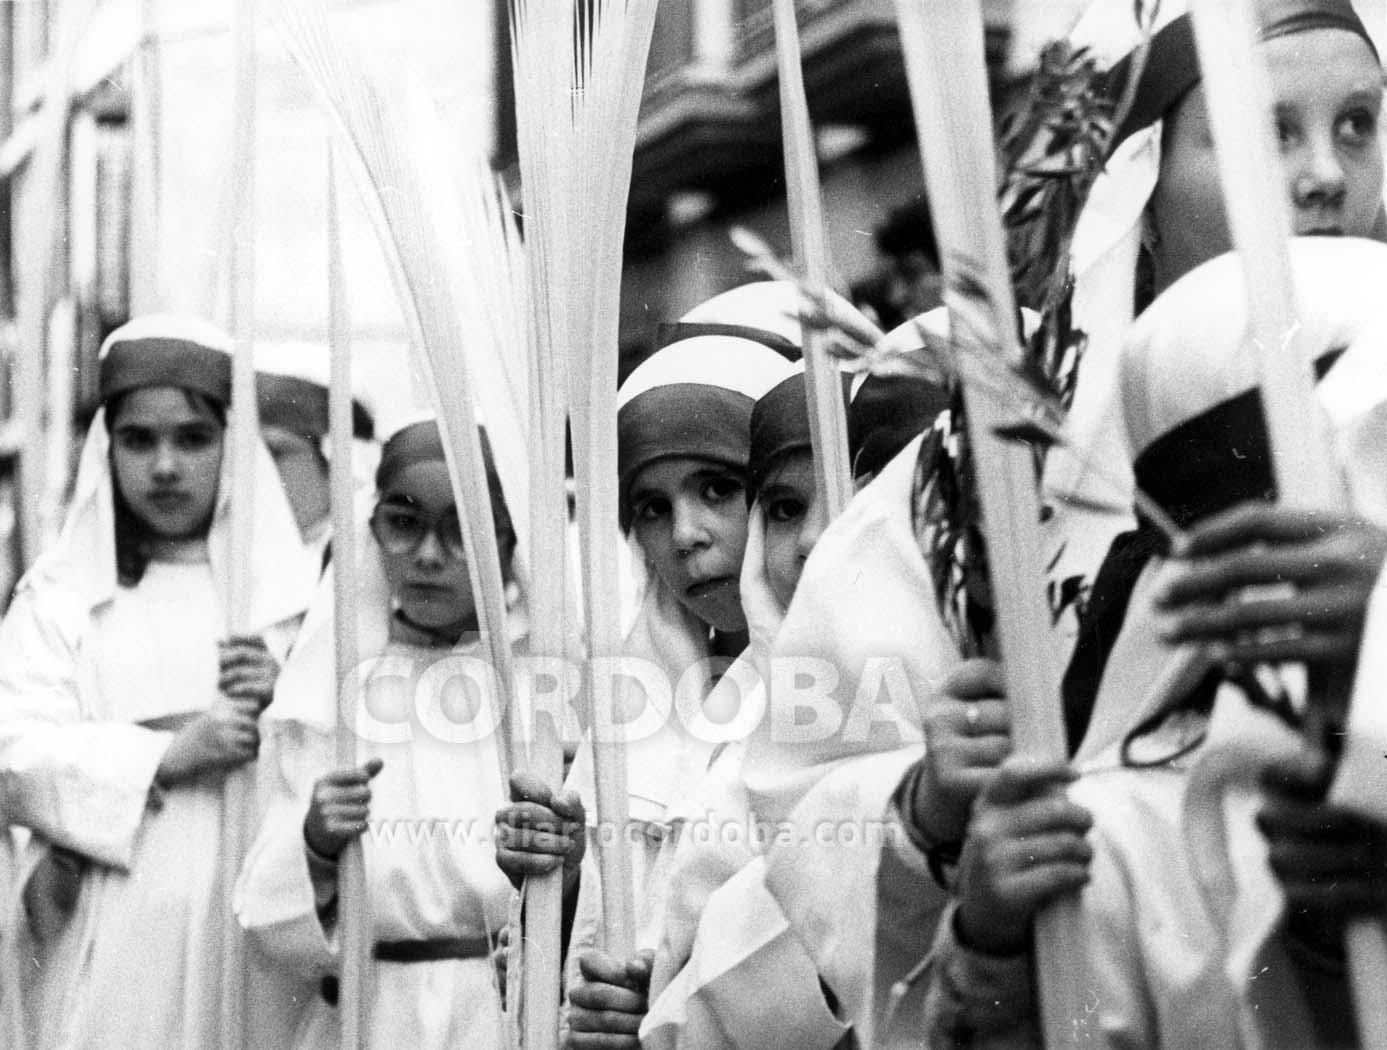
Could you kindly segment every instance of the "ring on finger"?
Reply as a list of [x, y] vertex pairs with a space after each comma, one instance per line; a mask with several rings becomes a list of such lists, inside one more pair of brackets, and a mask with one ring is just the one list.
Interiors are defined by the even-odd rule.
[[980, 721], [980, 713], [976, 706], [970, 705], [965, 708], [965, 719], [966, 727], [969, 733], [974, 732]]

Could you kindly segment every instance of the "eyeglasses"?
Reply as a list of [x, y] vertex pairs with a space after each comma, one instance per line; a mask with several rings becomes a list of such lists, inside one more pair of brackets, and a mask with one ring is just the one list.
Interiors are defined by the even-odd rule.
[[383, 503], [376, 506], [370, 518], [371, 532], [385, 552], [397, 556], [412, 555], [418, 551], [427, 536], [432, 533], [445, 553], [452, 559], [464, 559], [465, 551], [458, 514], [454, 508], [437, 515], [431, 515], [411, 506], [393, 503]]

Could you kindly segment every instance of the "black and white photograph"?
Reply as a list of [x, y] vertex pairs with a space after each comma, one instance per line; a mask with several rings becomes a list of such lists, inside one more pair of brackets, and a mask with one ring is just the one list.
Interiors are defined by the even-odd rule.
[[0, 0], [0, 1050], [1387, 1050], [1387, 0]]

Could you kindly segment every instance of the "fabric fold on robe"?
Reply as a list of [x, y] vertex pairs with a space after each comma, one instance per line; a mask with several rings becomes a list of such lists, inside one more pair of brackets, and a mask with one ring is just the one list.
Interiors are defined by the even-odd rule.
[[[906, 838], [891, 799], [905, 772], [923, 753], [923, 718], [959, 657], [938, 612], [933, 587], [911, 526], [911, 497], [919, 437], [892, 460], [827, 529], [808, 560], [773, 652], [768, 717], [747, 745], [744, 778], [754, 818], [785, 832], [766, 852], [766, 884], [813, 957], [817, 971], [839, 1003], [839, 1015], [863, 1045], [874, 1045], [894, 986], [925, 958], [944, 899], [929, 877], [924, 859]], [[818, 676], [807, 691], [793, 672]]]
[[[649, 995], [650, 1009], [642, 1028], [644, 1045], [671, 1048], [745, 1045], [773, 1033], [778, 1046], [836, 1046], [847, 1030], [830, 1011], [812, 959], [766, 888], [760, 852], [766, 845], [750, 811], [741, 777], [745, 745], [739, 737], [718, 749], [706, 774], [685, 784], [682, 795], [669, 809], [679, 825], [659, 947], [655, 956]], [[731, 676], [715, 688], [706, 705], [726, 729], [732, 703], [739, 703], [735, 717], [745, 726], [763, 718], [770, 649], [784, 619], [765, 572], [764, 513], [753, 505], [739, 588], [751, 641], [738, 670], [755, 668], [757, 677], [750, 695], [731, 695], [742, 688]]]
[[[654, 950], [659, 947], [667, 894], [682, 817], [674, 812], [691, 789], [704, 778], [718, 749], [743, 730], [716, 727], [714, 711], [747, 709], [757, 671], [751, 653], [742, 653], [718, 678], [710, 662], [710, 628], [687, 610], [650, 568], [631, 529], [632, 558], [641, 580], [637, 611], [622, 648], [622, 657], [645, 665], [676, 693], [682, 684], [684, 698], [663, 711], [647, 701], [631, 705], [643, 711], [639, 728], [629, 728], [626, 753], [631, 833], [598, 828], [591, 736], [581, 742], [567, 782], [583, 799], [591, 829], [568, 958], [569, 981], [577, 979], [577, 960], [585, 949], [596, 945], [602, 921], [598, 855], [603, 848], [630, 848], [635, 892], [636, 948]], [[630, 487], [642, 469], [663, 459], [698, 458], [745, 472], [749, 453], [751, 414], [756, 401], [795, 372], [788, 358], [799, 351], [799, 291], [791, 281], [749, 283], [721, 294], [691, 310], [662, 333], [660, 348], [632, 372], [618, 392], [623, 526], [631, 524]]]
[[[65, 925], [39, 944], [22, 926], [13, 948], [24, 958], [22, 990], [30, 1016], [42, 1019], [29, 1045], [92, 1048], [137, 1045], [201, 1048], [216, 1038], [221, 983], [218, 946], [226, 925], [220, 854], [221, 782], [207, 779], [156, 793], [153, 778], [173, 733], [139, 726], [140, 721], [182, 718], [206, 709], [217, 699], [217, 640], [225, 635], [224, 595], [229, 549], [229, 456], [223, 457], [223, 475], [203, 561], [151, 562], [137, 587], [119, 587], [116, 579], [112, 482], [104, 417], [98, 412], [83, 448], [72, 503], [58, 543], [24, 577], [0, 632], [0, 796], [9, 820], [32, 830], [28, 872], [55, 843], [85, 856], [77, 902]], [[256, 463], [257, 539], [252, 564], [252, 632], [262, 635], [275, 659], [283, 660], [317, 574], [302, 545], [270, 455], [260, 447]], [[274, 1042], [292, 1025], [296, 988], [284, 982], [264, 983], [262, 960], [250, 953], [251, 992], [262, 1005], [252, 1018], [254, 1040]], [[131, 985], [131, 971], [151, 975]]]
[[835, 1017], [823, 994], [813, 959], [765, 886], [763, 861], [759, 858], [741, 867], [709, 895], [701, 910], [702, 917], [688, 960], [654, 1003], [641, 1028], [642, 1046], [650, 1050], [672, 1050], [682, 1047], [704, 1050], [732, 1050], [746, 1046], [749, 1034], [756, 1033], [758, 1047], [774, 1050], [832, 1050], [846, 1036], [849, 1028]]
[[[1083, 775], [1070, 794], [1095, 815], [1093, 878], [1080, 897], [1087, 997], [1094, 988], [1103, 1006], [1085, 1021], [1096, 1045], [1184, 1045], [1289, 1047], [1315, 1044], [1305, 1000], [1280, 930], [1285, 901], [1266, 863], [1266, 845], [1254, 822], [1261, 798], [1257, 773], [1300, 746], [1297, 738], [1267, 713], [1251, 709], [1241, 689], [1227, 682], [1218, 687], [1211, 720], [1194, 713], [1168, 719], [1134, 742], [1132, 733], [1184, 699], [1213, 666], [1205, 655], [1189, 646], [1170, 648], [1160, 641], [1155, 603], [1163, 569], [1154, 559], [1139, 580], [1099, 691], [1093, 718], [1077, 759]], [[1341, 474], [1355, 509], [1374, 519], [1387, 491], [1380, 447], [1354, 439], [1379, 424], [1370, 406], [1387, 404], [1387, 327], [1374, 314], [1370, 290], [1387, 277], [1387, 248], [1372, 241], [1295, 239], [1290, 249], [1310, 354], [1341, 351], [1316, 389], [1323, 417], [1306, 424], [1331, 426]], [[1256, 368], [1243, 338], [1241, 266], [1231, 254], [1204, 264], [1171, 287], [1138, 322], [1124, 351], [1122, 377], [1127, 435], [1141, 449], [1190, 420], [1221, 410], [1256, 385]], [[1194, 754], [1150, 768], [1135, 768], [1123, 757], [1168, 755], [1197, 744]], [[1303, 698], [1303, 677], [1281, 668], [1276, 686]], [[1260, 455], [1251, 435], [1243, 459]]]
[[[433, 710], [446, 719], [445, 706], [461, 701], [448, 662], [477, 650], [429, 650], [392, 643], [376, 659], [363, 684], [363, 700], [391, 737], [358, 741], [359, 762], [379, 757], [385, 766], [372, 782], [371, 826], [364, 838], [370, 936], [374, 942], [462, 940], [491, 945], [506, 923], [513, 890], [495, 864], [491, 819], [503, 802], [496, 747], [489, 737], [473, 740], [439, 738], [438, 723], [428, 723], [415, 712]], [[238, 920], [264, 952], [288, 973], [318, 979], [338, 972], [337, 901], [324, 915], [303, 837], [303, 823], [315, 779], [337, 766], [332, 735], [309, 723], [279, 720], [274, 725], [280, 772], [271, 809], [242, 870], [235, 897]], [[479, 950], [473, 957], [422, 962], [374, 962], [367, 978], [372, 994], [368, 1047], [405, 1045], [422, 1050], [457, 1046], [498, 1047], [504, 1044], [499, 992], [490, 950]], [[340, 1041], [340, 1011], [317, 995], [305, 1012], [292, 1044], [300, 1049], [336, 1047]]]

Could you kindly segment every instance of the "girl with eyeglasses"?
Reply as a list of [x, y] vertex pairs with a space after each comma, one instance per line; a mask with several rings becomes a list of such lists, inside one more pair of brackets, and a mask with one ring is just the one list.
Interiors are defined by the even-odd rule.
[[[290, 970], [320, 979], [319, 993], [308, 1007], [291, 1045], [297, 1048], [336, 1047], [340, 1040], [337, 969], [338, 857], [350, 841], [364, 838], [373, 978], [367, 1047], [501, 1047], [504, 1032], [491, 958], [496, 935], [505, 925], [512, 887], [494, 865], [491, 816], [503, 798], [490, 684], [467, 659], [479, 646], [477, 618], [457, 507], [437, 422], [428, 419], [400, 428], [383, 446], [374, 499], [357, 566], [358, 634], [362, 664], [358, 690], [333, 691], [331, 580], [326, 581], [283, 676], [268, 718], [281, 759], [276, 803], [242, 873], [237, 899], [239, 918], [263, 949]], [[509, 580], [516, 539], [484, 440], [492, 502], [504, 575]], [[357, 732], [358, 767], [334, 770], [333, 734], [341, 715]]]

